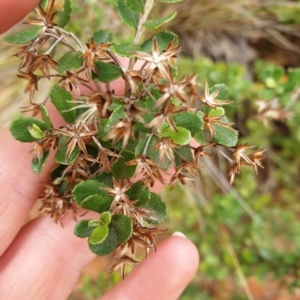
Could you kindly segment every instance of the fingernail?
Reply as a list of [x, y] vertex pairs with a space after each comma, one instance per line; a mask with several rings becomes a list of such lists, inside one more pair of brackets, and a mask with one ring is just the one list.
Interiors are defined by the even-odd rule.
[[171, 235], [174, 236], [178, 236], [186, 238], [186, 237], [182, 232], [176, 231]]

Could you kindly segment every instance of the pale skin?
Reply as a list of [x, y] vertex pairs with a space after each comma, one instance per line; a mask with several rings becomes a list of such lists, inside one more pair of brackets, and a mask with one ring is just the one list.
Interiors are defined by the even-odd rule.
[[[32, 144], [22, 144], [13, 140], [8, 129], [0, 131], [0, 252], [0, 299], [66, 299], [71, 292], [81, 273], [82, 268], [88, 264], [94, 257], [88, 248], [86, 240], [75, 237], [73, 233], [74, 221], [69, 217], [64, 218], [64, 228], [55, 224], [50, 217], [40, 217], [33, 220], [24, 225], [29, 212], [43, 188], [38, 182], [47, 182], [49, 171], [53, 166], [49, 162], [44, 173], [38, 176], [30, 170]], [[141, 300], [154, 299], [173, 300], [177, 299], [194, 275], [197, 269], [199, 261], [198, 251], [192, 242], [182, 236], [172, 236], [160, 244], [157, 252], [153, 252], [119, 284], [101, 297], [99, 299]], [[8, 0], [0, 0], [0, 34], [6, 31], [30, 12], [37, 4], [38, 0], [26, 0], [22, 1]], [[58, 127], [61, 121], [57, 115], [54, 122]], [[116, 90], [121, 88], [116, 86]]]

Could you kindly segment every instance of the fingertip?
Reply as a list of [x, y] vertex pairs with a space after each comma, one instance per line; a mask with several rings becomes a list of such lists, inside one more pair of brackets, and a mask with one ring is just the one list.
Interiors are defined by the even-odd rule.
[[148, 300], [153, 299], [160, 300], [173, 300], [177, 299], [194, 276], [197, 270], [199, 262], [199, 256], [197, 248], [191, 241], [184, 237], [175, 235], [162, 242], [158, 247], [157, 252], [152, 252], [149, 257], [142, 262], [139, 268], [134, 269], [120, 284], [101, 297], [99, 300], [114, 299]]

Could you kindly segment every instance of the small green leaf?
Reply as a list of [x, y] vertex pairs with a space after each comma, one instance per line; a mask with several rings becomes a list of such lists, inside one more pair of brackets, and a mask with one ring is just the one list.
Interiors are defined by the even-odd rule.
[[81, 207], [86, 209], [100, 213], [102, 213], [109, 210], [113, 199], [111, 196], [107, 195], [107, 194], [105, 191], [101, 190], [101, 194], [100, 195], [98, 194], [91, 195], [84, 199], [80, 204]]
[[125, 118], [126, 117], [125, 113], [125, 109], [124, 105], [118, 105], [116, 109], [115, 108], [109, 118], [109, 120], [107, 124], [109, 126], [115, 125], [118, 121]]
[[165, 129], [164, 129], [162, 133], [161, 134], [162, 137], [169, 137], [176, 143], [180, 145], [185, 145], [189, 144], [191, 138], [191, 134], [189, 130], [186, 129], [181, 127], [177, 127], [178, 132], [173, 131], [173, 129], [169, 127]]
[[24, 44], [28, 43], [38, 37], [40, 30], [41, 32], [41, 27], [39, 26], [34, 26], [30, 28], [21, 32], [6, 36], [4, 39], [6, 42], [14, 44]]
[[98, 80], [98, 81], [107, 83], [115, 80], [123, 75], [123, 73], [121, 69], [117, 66], [111, 63], [105, 63], [101, 61], [97, 61], [96, 64], [97, 69], [99, 73], [99, 74], [92, 73], [92, 78]]
[[50, 92], [50, 95], [51, 101], [54, 105], [62, 117], [66, 122], [71, 123], [75, 122], [76, 118], [76, 113], [74, 100], [69, 92], [63, 89], [57, 84], [55, 85], [54, 85]]
[[146, 219], [145, 219], [148, 223], [153, 224], [157, 224], [161, 222], [166, 219], [167, 215], [167, 210], [166, 205], [162, 200], [162, 198], [158, 195], [154, 193], [151, 192], [150, 200], [144, 205], [141, 207], [144, 208], [150, 213], [151, 217]]
[[76, 202], [80, 205], [81, 205], [81, 202], [91, 195], [103, 195], [105, 192], [100, 188], [104, 186], [96, 180], [85, 180], [87, 181], [83, 181], [76, 185], [72, 191], [72, 195]]
[[158, 28], [164, 24], [170, 21], [175, 18], [175, 17], [177, 13], [178, 12], [174, 12], [163, 18], [151, 20], [146, 21], [143, 25], [146, 29], [151, 30], [157, 29]]
[[133, 30], [136, 30], [138, 25], [139, 19], [139, 13], [133, 10], [132, 10], [126, 5], [124, 0], [118, 0], [117, 4], [118, 12], [119, 16], [123, 23]]
[[111, 222], [111, 213], [108, 211], [104, 211], [106, 212], [102, 212], [101, 215], [101, 221], [105, 224], [109, 225]]
[[193, 136], [197, 142], [199, 142], [201, 144], [206, 144], [207, 140], [206, 139], [204, 130], [203, 130], [201, 131], [200, 131], [196, 134]]
[[130, 187], [126, 193], [126, 194], [130, 200], [135, 201], [137, 200], [137, 202], [133, 205], [137, 206], [141, 206], [147, 203], [150, 198], [150, 190], [141, 183], [141, 181], [137, 181]]
[[99, 30], [93, 34], [93, 39], [96, 44], [110, 42], [112, 42], [112, 34], [109, 32], [105, 30], [101, 29]]
[[92, 252], [100, 256], [104, 256], [109, 254], [113, 252], [115, 249], [117, 245], [118, 241], [117, 236], [114, 230], [110, 225], [109, 227], [109, 231], [107, 236], [103, 242], [99, 244], [95, 245], [89, 243], [89, 247]]
[[111, 171], [113, 175], [116, 180], [127, 179], [131, 178], [134, 175], [136, 166], [127, 166], [125, 163], [136, 158], [133, 152], [126, 150], [122, 150], [120, 154], [123, 157], [120, 157], [113, 163], [111, 167]]
[[225, 111], [224, 108], [220, 107], [216, 107], [216, 109], [211, 109], [209, 112], [208, 116], [210, 117], [219, 116], [223, 116], [225, 115]]
[[228, 87], [224, 84], [216, 84], [209, 89], [209, 92], [211, 95], [214, 91], [219, 90], [219, 92], [216, 98], [217, 99], [222, 100], [226, 100], [228, 97], [228, 91], [229, 91]]
[[57, 13], [56, 18], [56, 22], [58, 26], [62, 28], [66, 26], [70, 19], [70, 18], [72, 11], [72, 4], [71, 0], [64, 0], [64, 4], [62, 10]]
[[131, 43], [126, 43], [124, 44], [119, 44], [121, 45], [114, 44], [111, 48], [111, 50], [120, 56], [125, 57], [134, 57], [134, 54], [132, 54], [132, 51], [141, 51], [141, 49], [139, 45], [129, 44]]
[[48, 113], [48, 111], [44, 105], [42, 104], [40, 104], [40, 109], [42, 118], [45, 123], [45, 124], [47, 128], [48, 129], [52, 129], [53, 127], [53, 125]]
[[134, 11], [141, 12], [143, 12], [144, 7], [145, 3], [145, 1], [143, 0], [124, 0], [124, 2], [128, 8]]
[[34, 118], [22, 117], [13, 121], [10, 127], [11, 134], [12, 134], [15, 139], [21, 142], [33, 142], [39, 139], [33, 137], [30, 133], [30, 127], [31, 129], [33, 125], [35, 125], [43, 131], [47, 130], [46, 124], [42, 121], [38, 119]]
[[88, 240], [90, 244], [95, 245], [102, 243], [104, 241], [108, 234], [109, 230], [107, 225], [100, 225], [96, 227], [95, 227]]
[[103, 186], [111, 186], [112, 184], [112, 174], [110, 173], [103, 172], [97, 175], [93, 178], [100, 182]]
[[76, 223], [74, 230], [74, 234], [78, 237], [83, 238], [89, 237], [91, 234], [94, 228], [88, 226], [89, 222], [93, 220], [91, 219], [84, 219], [86, 220], [82, 220]]
[[120, 214], [116, 215], [114, 215], [112, 216], [111, 225], [117, 236], [118, 241], [119, 243], [123, 243], [125, 242], [131, 237], [133, 228], [132, 221], [130, 217]]
[[233, 147], [237, 144], [238, 140], [238, 134], [235, 130], [227, 128], [226, 128], [223, 126], [217, 124], [213, 126], [215, 127], [216, 134], [213, 138], [213, 140], [219, 144], [221, 144], [228, 147]]
[[100, 220], [92, 220], [88, 222], [88, 226], [91, 227], [96, 227], [103, 224], [104, 223]]
[[187, 112], [184, 112], [177, 114], [172, 117], [176, 125], [176, 126], [184, 128], [190, 131], [192, 135], [193, 136], [197, 134], [198, 132], [203, 130], [204, 124], [203, 120], [203, 116], [201, 116], [197, 113]]
[[37, 140], [42, 139], [44, 137], [44, 133], [43, 132], [36, 124], [32, 124], [32, 126], [28, 128], [29, 133], [33, 136], [32, 137], [36, 139]]
[[[159, 49], [161, 51], [165, 50], [168, 46], [170, 42], [171, 42], [174, 40], [176, 41], [175, 45], [179, 44], [178, 43], [178, 39], [177, 35], [171, 32], [165, 31], [163, 31], [155, 35], [156, 37]], [[146, 41], [141, 45], [142, 51], [149, 53], [151, 52], [153, 43], [153, 37]]]
[[31, 165], [31, 167], [34, 173], [39, 174], [42, 172], [46, 162], [48, 161], [50, 151], [46, 151], [48, 152], [44, 152], [43, 156], [40, 161], [37, 157], [33, 158]]
[[76, 145], [74, 149], [68, 158], [67, 160], [66, 157], [68, 147], [66, 146], [65, 145], [68, 140], [68, 137], [66, 136], [61, 136], [59, 140], [59, 148], [56, 153], [54, 158], [56, 162], [65, 165], [69, 165], [73, 163], [76, 160], [80, 153], [80, 148]]
[[190, 147], [186, 146], [187, 147], [183, 147], [176, 149], [176, 152], [174, 152], [175, 160], [175, 165], [178, 167], [183, 160], [183, 157], [185, 160], [194, 161], [194, 158], [191, 150]]
[[83, 58], [80, 57], [82, 53], [78, 51], [79, 52], [68, 52], [61, 57], [58, 61], [58, 69], [60, 73], [63, 73], [70, 70], [79, 68], [83, 63]]

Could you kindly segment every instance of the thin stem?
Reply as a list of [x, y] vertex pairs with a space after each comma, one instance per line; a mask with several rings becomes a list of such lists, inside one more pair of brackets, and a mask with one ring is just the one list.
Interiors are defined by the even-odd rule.
[[55, 41], [54, 42], [44, 54], [48, 55], [55, 47], [65, 36], [66, 35], [63, 35], [61, 36]]
[[144, 83], [143, 84], [143, 88], [151, 99], [155, 102], [157, 101], [155, 98], [148, 89]]
[[85, 48], [78, 38], [72, 33], [65, 30], [59, 27], [54, 27], [54, 29], [61, 33], [66, 35], [72, 38], [79, 46], [81, 50], [81, 52], [85, 52]]
[[111, 91], [110, 84], [111, 83], [105, 83], [106, 91], [106, 92], [110, 92]]
[[141, 17], [140, 17], [136, 33], [134, 40], [134, 44], [136, 44], [136, 46], [139, 42], [144, 29], [143, 26], [145, 22], [146, 22], [151, 11], [155, 4], [155, 0], [147, 0], [144, 7], [144, 11]]
[[144, 149], [142, 155], [145, 155], [147, 151], [151, 140], [153, 136], [153, 134], [150, 134], [147, 141]]
[[[75, 48], [66, 42], [62, 40], [59, 42], [64, 45], [71, 49], [71, 50], [75, 52], [76, 50]], [[58, 39], [60, 37], [55, 34], [53, 34], [48, 32], [43, 34], [45, 35], [43, 36], [48, 36], [54, 38], [54, 39]]]

